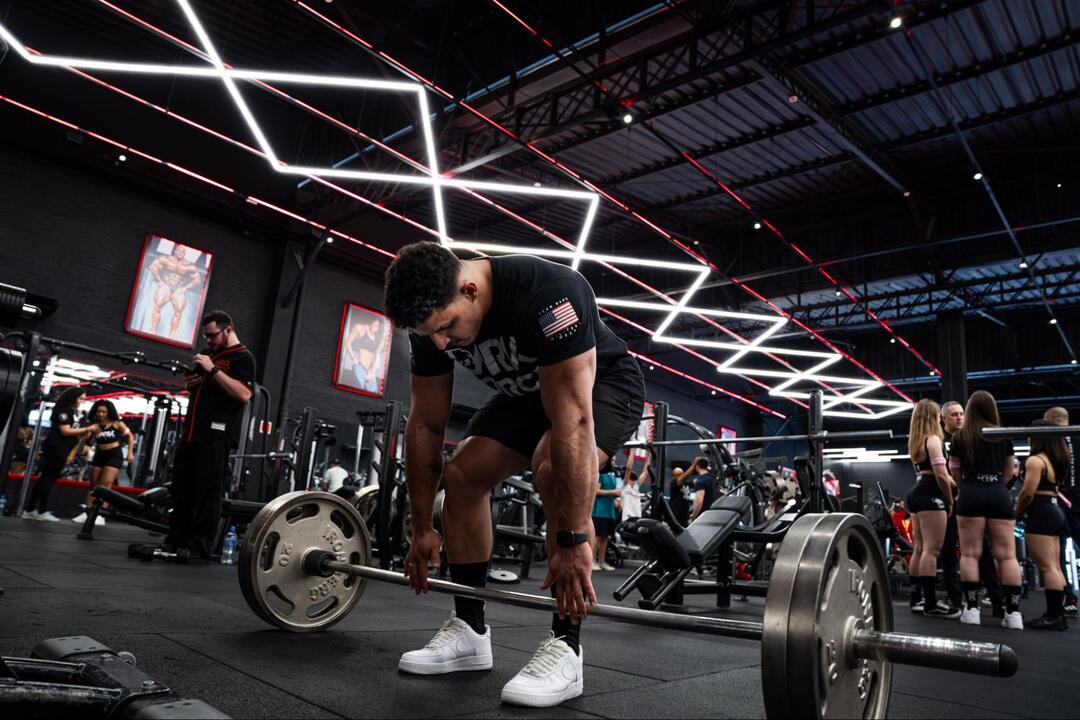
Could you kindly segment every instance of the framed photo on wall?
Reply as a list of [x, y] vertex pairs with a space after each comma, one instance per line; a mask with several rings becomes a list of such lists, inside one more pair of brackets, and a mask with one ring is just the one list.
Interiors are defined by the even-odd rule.
[[125, 329], [128, 333], [183, 348], [193, 347], [204, 305], [213, 257], [209, 252], [153, 234], [147, 234], [144, 243], [125, 321]]
[[733, 441], [737, 438], [737, 431], [733, 429], [722, 426], [718, 426], [717, 431], [717, 437], [720, 439], [730, 439], [734, 442], [725, 445], [729, 452], [734, 456], [737, 452], [737, 443]]
[[347, 302], [343, 307], [334, 375], [334, 386], [340, 389], [376, 398], [383, 397], [393, 332], [390, 321], [385, 315], [365, 307]]

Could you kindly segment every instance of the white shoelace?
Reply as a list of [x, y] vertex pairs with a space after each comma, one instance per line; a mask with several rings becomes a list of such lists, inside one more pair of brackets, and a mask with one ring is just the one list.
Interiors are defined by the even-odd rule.
[[461, 632], [463, 630], [455, 624], [456, 616], [451, 616], [442, 626], [432, 639], [426, 644], [425, 649], [437, 649]]
[[546, 677], [554, 668], [563, 655], [565, 651], [556, 645], [556, 641], [563, 639], [552, 635], [545, 639], [521, 672], [539, 679]]

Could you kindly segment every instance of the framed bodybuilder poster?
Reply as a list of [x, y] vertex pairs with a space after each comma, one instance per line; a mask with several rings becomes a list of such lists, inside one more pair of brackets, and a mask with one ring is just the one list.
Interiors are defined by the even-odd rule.
[[183, 348], [192, 348], [202, 313], [210, 275], [213, 254], [149, 233], [145, 239], [125, 322], [125, 330], [132, 334]]
[[334, 384], [337, 388], [376, 398], [383, 397], [392, 337], [391, 324], [385, 315], [362, 306], [346, 302], [342, 314], [334, 377]]

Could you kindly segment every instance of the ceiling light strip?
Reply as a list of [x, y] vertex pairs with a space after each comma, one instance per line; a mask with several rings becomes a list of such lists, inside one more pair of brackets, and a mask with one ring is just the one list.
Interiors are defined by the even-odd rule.
[[[344, 28], [301, 0], [292, 0], [296, 6], [333, 28], [338, 32], [376, 54], [404, 74], [418, 81], [449, 100], [454, 102], [474, 116], [551, 164], [632, 216], [693, 257], [725, 277], [729, 277], [716, 265], [676, 238], [673, 234], [652, 222], [602, 188], [582, 177], [579, 173], [538, 148], [535, 144], [524, 140], [511, 131], [462, 100], [413, 70], [354, 33]], [[771, 302], [764, 300], [770, 307], [793, 322], [799, 327], [876, 379], [906, 400], [913, 402], [912, 398], [888, 383], [876, 373], [817, 332]], [[734, 278], [729, 278], [739, 287], [760, 298], [760, 294], [753, 292], [748, 286]]]

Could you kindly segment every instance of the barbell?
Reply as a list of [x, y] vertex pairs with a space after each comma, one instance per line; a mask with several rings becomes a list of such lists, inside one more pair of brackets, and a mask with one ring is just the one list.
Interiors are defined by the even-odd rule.
[[[762, 622], [668, 613], [598, 603], [590, 614], [621, 622], [674, 630], [762, 641], [762, 687], [768, 717], [886, 717], [894, 662], [1005, 677], [1015, 674], [1018, 659], [1008, 646], [893, 632], [892, 599], [882, 556], [873, 527], [861, 515], [833, 513], [802, 516], [788, 531], [773, 568]], [[255, 516], [240, 547], [238, 570], [243, 596], [257, 616], [282, 629], [301, 633], [325, 629], [342, 620], [357, 604], [368, 580], [408, 586], [405, 575], [369, 566], [371, 543], [363, 518], [347, 500], [329, 493], [293, 492], [272, 500]], [[558, 608], [553, 598], [490, 588], [477, 588], [429, 578], [431, 591], [553, 612]]]
[[1080, 425], [1069, 425], [1065, 426], [1039, 426], [1017, 427], [989, 427], [983, 429], [982, 434], [984, 438], [1019, 438], [1042, 437], [1059, 437], [1080, 436]]
[[769, 436], [758, 436], [723, 438], [652, 441], [634, 441], [624, 444], [624, 448], [644, 448], [664, 446], [701, 445], [729, 445], [744, 442], [761, 442], [765, 443], [774, 442], [801, 441], [824, 442], [828, 440], [867, 440], [892, 439], [893, 435], [892, 430], [861, 430], [859, 431], [822, 431], [818, 433]]

